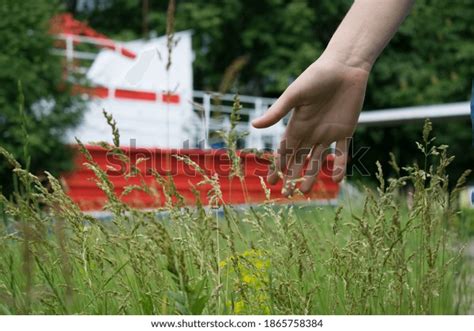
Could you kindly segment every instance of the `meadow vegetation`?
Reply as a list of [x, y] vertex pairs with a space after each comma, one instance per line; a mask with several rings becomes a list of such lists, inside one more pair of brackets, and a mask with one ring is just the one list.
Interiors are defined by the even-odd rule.
[[[276, 204], [271, 201], [271, 192], [262, 179], [268, 202], [256, 206], [236, 207], [223, 203], [218, 177], [207, 173], [191, 160], [181, 157], [181, 161], [193, 166], [202, 177], [201, 185], [210, 185], [207, 206], [197, 199], [196, 206], [186, 206], [170, 175], [153, 172], [165, 201], [165, 206], [158, 210], [139, 210], [124, 204], [115, 192], [105, 169], [100, 168], [80, 142], [81, 151], [87, 158], [87, 166], [94, 171], [96, 183], [107, 194], [108, 202], [104, 209], [110, 217], [100, 220], [81, 211], [64, 192], [61, 181], [46, 172], [47, 185], [23, 166], [7, 151], [0, 147], [0, 153], [11, 165], [17, 186], [13, 197], [0, 195], [0, 314], [463, 314], [470, 308], [473, 293], [469, 285], [472, 273], [462, 253], [463, 243], [459, 230], [460, 217], [456, 201], [458, 192], [467, 177], [467, 171], [449, 191], [446, 169], [453, 159], [445, 145], [438, 146], [430, 135], [431, 123], [427, 121], [418, 148], [425, 160], [424, 164], [400, 167], [392, 156], [392, 167], [399, 176], [385, 180], [380, 166], [376, 176], [379, 182], [377, 189], [365, 188], [363, 203], [341, 200], [338, 206], [319, 206], [311, 204]], [[233, 176], [241, 176], [239, 159], [235, 151], [235, 141], [238, 136], [233, 127], [224, 135], [232, 158]], [[114, 145], [100, 144], [125, 161], [126, 156], [119, 147], [119, 132], [111, 116], [106, 114], [107, 120], [113, 129]], [[412, 201], [408, 205], [402, 193], [408, 185], [413, 187]], [[142, 176], [138, 167], [132, 164], [128, 176]], [[149, 191], [148, 187], [130, 186], [126, 191], [138, 190]], [[237, 118], [240, 105], [236, 97], [233, 116]]]

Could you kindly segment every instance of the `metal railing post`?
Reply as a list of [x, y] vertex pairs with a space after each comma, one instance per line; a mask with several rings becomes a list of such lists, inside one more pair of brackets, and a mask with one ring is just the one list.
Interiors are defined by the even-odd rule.
[[66, 44], [66, 59], [69, 67], [72, 63], [74, 58], [74, 47], [73, 38], [71, 35], [67, 35], [66, 40], [65, 38]]
[[207, 149], [209, 148], [209, 142], [208, 144], [209, 136], [209, 125], [210, 121], [211, 103], [211, 99], [209, 94], [205, 93], [203, 97], [204, 117], [203, 130], [204, 148]]
[[[255, 101], [255, 111], [251, 119], [253, 119], [252, 120], [261, 116], [263, 112], [263, 103], [261, 98], [256, 98]], [[254, 130], [255, 138], [254, 144], [256, 145], [256, 148], [260, 149], [264, 147], [264, 143], [262, 140], [262, 131], [260, 130]], [[249, 133], [251, 129], [251, 121], [249, 121]]]

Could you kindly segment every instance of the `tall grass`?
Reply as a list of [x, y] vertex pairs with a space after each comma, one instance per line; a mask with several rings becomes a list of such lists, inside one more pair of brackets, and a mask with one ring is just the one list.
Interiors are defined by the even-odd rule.
[[[319, 207], [314, 205], [275, 205], [263, 181], [262, 188], [267, 194], [268, 202], [258, 206], [236, 207], [224, 204], [217, 175], [209, 175], [190, 159], [179, 157], [180, 161], [193, 166], [202, 177], [201, 185], [210, 185], [208, 207], [199, 202], [193, 207], [185, 205], [170, 176], [153, 172], [166, 202], [165, 207], [156, 211], [134, 209], [122, 202], [105, 170], [101, 169], [82, 144], [78, 142], [98, 185], [107, 194], [108, 202], [104, 208], [112, 217], [101, 221], [81, 211], [64, 192], [59, 180], [47, 173], [48, 188], [1, 147], [0, 153], [11, 165], [19, 184], [19, 191], [10, 198], [0, 195], [0, 313], [5, 314], [456, 314], [468, 312], [472, 298], [468, 267], [463, 258], [457, 228], [456, 196], [468, 173], [460, 178], [452, 191], [448, 190], [446, 168], [453, 159], [447, 153], [447, 146], [436, 146], [430, 135], [431, 125], [426, 121], [422, 142], [417, 144], [425, 160], [425, 164], [400, 167], [393, 158], [392, 166], [399, 176], [385, 181], [380, 165], [377, 175], [379, 183], [377, 190], [366, 189], [364, 203], [360, 206]], [[234, 176], [241, 176], [240, 161], [235, 151], [236, 133], [232, 129], [224, 135], [228, 143]], [[114, 134], [114, 145], [101, 144], [110, 152], [125, 160], [127, 156], [119, 149], [119, 134], [113, 119], [105, 114]], [[414, 186], [413, 202], [408, 207], [400, 192], [408, 185]], [[150, 187], [129, 186], [126, 191], [140, 190], [154, 194]], [[138, 167], [132, 165], [127, 176], [142, 176]], [[238, 116], [239, 104], [237, 99], [234, 106], [234, 116]]]

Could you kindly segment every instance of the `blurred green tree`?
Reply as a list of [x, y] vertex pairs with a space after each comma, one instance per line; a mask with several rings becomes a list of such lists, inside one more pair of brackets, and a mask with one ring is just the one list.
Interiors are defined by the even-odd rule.
[[[10, 151], [19, 159], [24, 161], [23, 146], [25, 142], [22, 126], [27, 127], [30, 165], [31, 172], [40, 173], [46, 169], [55, 174], [72, 166], [71, 158], [72, 152], [63, 142], [65, 131], [79, 121], [82, 108], [82, 103], [78, 97], [71, 96], [68, 83], [65, 79], [60, 57], [51, 54], [53, 39], [49, 33], [51, 17], [59, 10], [60, 1], [46, 0], [30, 0], [26, 1], [2, 0], [0, 6], [0, 145]], [[0, 184], [2, 192], [6, 193], [12, 190], [12, 180], [11, 171], [5, 161], [0, 159]], [[18, 81], [21, 81], [23, 88], [25, 116], [20, 115]]]

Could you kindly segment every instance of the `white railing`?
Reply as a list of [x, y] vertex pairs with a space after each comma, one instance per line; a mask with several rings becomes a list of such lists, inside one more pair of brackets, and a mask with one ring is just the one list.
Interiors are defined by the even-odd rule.
[[[379, 110], [361, 112], [358, 123], [359, 126], [380, 126], [399, 125], [405, 123], [422, 121], [427, 118], [435, 121], [440, 120], [468, 119], [470, 115], [470, 102], [458, 102], [455, 103], [398, 108]], [[240, 95], [239, 97], [242, 108], [240, 112], [241, 116], [241, 121], [236, 129], [241, 132], [251, 132], [246, 141], [245, 146], [258, 146], [258, 148], [276, 148], [278, 145], [278, 140], [281, 135], [281, 130], [270, 131], [266, 133], [267, 137], [262, 137], [259, 130], [254, 130], [249, 123], [255, 118], [259, 116], [278, 99]], [[208, 124], [204, 127], [207, 134], [206, 139], [212, 143], [212, 133], [230, 125], [229, 118], [232, 109], [232, 105], [234, 98], [234, 94], [222, 94], [210, 92], [194, 91], [193, 93], [194, 101], [201, 104], [204, 109], [205, 122]], [[286, 126], [289, 116], [286, 116], [283, 121]], [[194, 107], [196, 111], [203, 110], [198, 107]]]
[[97, 46], [99, 51], [99, 47], [117, 47], [115, 50], [120, 53], [122, 43], [107, 39], [90, 37], [77, 35], [67, 34], [59, 34], [55, 35], [55, 39], [65, 42], [65, 49], [53, 49], [54, 54], [65, 56], [69, 63], [76, 59], [94, 60], [98, 53], [90, 52], [85, 52], [77, 51], [74, 44], [77, 43]]
[[[232, 111], [235, 98], [235, 94], [223, 94], [215, 92], [193, 91], [193, 98], [194, 110], [199, 113], [203, 121], [203, 140], [210, 143], [205, 147], [219, 146], [222, 140], [218, 137], [217, 132], [222, 130], [226, 130], [230, 128], [230, 116]], [[239, 147], [246, 147], [269, 148], [274, 149], [278, 144], [278, 140], [282, 132], [278, 127], [267, 129], [266, 134], [258, 134], [261, 132], [252, 128], [250, 124], [253, 119], [258, 117], [276, 101], [277, 99], [242, 95], [238, 95], [241, 108], [239, 112], [240, 120], [235, 127], [236, 131], [243, 134], [250, 133], [247, 137], [243, 138], [239, 141]]]

